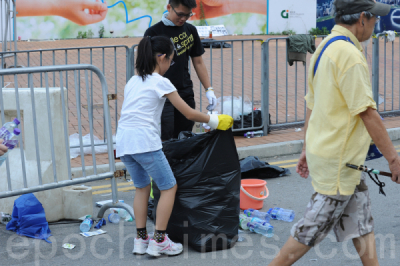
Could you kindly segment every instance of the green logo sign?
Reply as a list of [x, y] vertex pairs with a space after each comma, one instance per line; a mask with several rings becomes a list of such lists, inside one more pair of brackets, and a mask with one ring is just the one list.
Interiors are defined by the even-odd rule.
[[289, 10], [283, 10], [281, 13], [282, 18], [287, 19], [289, 18]]

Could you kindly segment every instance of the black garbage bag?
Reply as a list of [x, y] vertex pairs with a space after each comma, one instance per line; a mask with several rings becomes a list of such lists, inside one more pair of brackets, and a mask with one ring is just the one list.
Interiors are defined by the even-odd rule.
[[213, 49], [216, 48], [221, 48], [222, 45], [222, 48], [231, 48], [232, 46], [231, 44], [223, 42], [224, 41], [217, 42], [213, 42], [216, 40], [212, 39], [205, 39], [201, 40], [201, 41], [204, 48], [210, 48], [210, 45]]
[[[233, 128], [236, 129], [241, 129], [243, 128], [243, 130], [233, 132], [235, 136], [242, 136], [247, 132], [246, 128], [251, 128], [253, 127], [252, 120], [254, 116], [254, 127], [258, 127], [262, 125], [262, 115], [261, 110], [254, 110], [253, 112], [243, 116], [243, 127], [242, 126], [242, 117], [241, 115], [239, 120], [234, 120], [234, 123]], [[269, 113], [269, 124], [271, 124], [271, 116]], [[271, 131], [269, 128], [268, 133]]]
[[259, 179], [272, 178], [285, 176], [291, 174], [290, 170], [285, 168], [281, 168], [277, 166], [270, 165], [266, 162], [260, 161], [258, 157], [254, 156], [250, 156], [240, 160], [241, 174], [242, 179], [252, 178]]
[[[187, 244], [197, 251], [204, 252], [232, 248], [237, 241], [240, 209], [240, 187], [241, 177], [239, 160], [231, 129], [227, 131], [212, 131], [207, 133], [195, 135], [189, 138], [163, 142], [163, 150], [176, 178], [178, 187], [173, 210], [167, 229], [167, 233], [172, 240], [180, 243]], [[157, 208], [160, 196], [160, 192], [157, 185], [153, 182], [153, 191], [155, 208]], [[189, 136], [192, 134], [183, 134]]]

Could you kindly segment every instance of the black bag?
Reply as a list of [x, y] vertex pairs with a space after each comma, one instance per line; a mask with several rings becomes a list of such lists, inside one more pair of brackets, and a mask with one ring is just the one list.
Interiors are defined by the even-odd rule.
[[222, 45], [222, 48], [231, 48], [232, 46], [232, 45], [223, 41], [219, 42], [212, 42], [216, 40], [212, 39], [202, 39], [201, 42], [204, 48], [210, 48], [210, 45], [213, 49], [216, 48], [221, 48]]
[[289, 169], [278, 167], [279, 166], [270, 165], [266, 162], [260, 161], [258, 157], [254, 156], [250, 156], [240, 160], [241, 172], [241, 179], [251, 178], [262, 179], [280, 177], [292, 174]]
[[[216, 131], [196, 135], [186, 134], [187, 139], [163, 141], [163, 150], [175, 176], [178, 186], [174, 206], [167, 230], [169, 237], [174, 241], [189, 245], [197, 251], [204, 252], [232, 248], [236, 242], [238, 237], [241, 174], [238, 156], [231, 130], [227, 131]], [[153, 190], [155, 209], [157, 207], [160, 196], [160, 191], [154, 182]]]
[[[242, 136], [247, 132], [246, 128], [251, 128], [253, 127], [252, 122], [253, 116], [254, 118], [254, 127], [258, 127], [262, 125], [262, 114], [261, 110], [254, 110], [253, 112], [243, 116], [243, 130], [233, 132], [235, 136]], [[233, 127], [235, 129], [242, 129], [242, 117], [241, 115], [239, 120], [234, 120], [234, 124]], [[269, 123], [271, 126], [271, 116], [269, 113]], [[271, 129], [269, 127], [268, 129], [268, 133], [270, 133]]]

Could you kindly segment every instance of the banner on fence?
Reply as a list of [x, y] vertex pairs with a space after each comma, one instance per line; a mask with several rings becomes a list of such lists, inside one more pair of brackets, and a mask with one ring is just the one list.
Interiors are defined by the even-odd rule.
[[274, 33], [281, 33], [284, 31], [291, 31], [297, 34], [307, 34], [311, 29], [316, 27], [316, 20], [314, 14], [316, 7], [316, 0], [304, 0], [300, 1], [296, 0], [269, 0], [268, 3], [267, 31], [267, 34]]
[[[378, 2], [389, 4], [392, 6], [390, 13], [386, 16], [380, 18], [382, 19], [377, 24], [375, 28], [375, 33], [379, 33], [387, 30], [400, 31], [400, 0], [375, 0]], [[329, 30], [331, 30], [335, 24], [334, 19], [334, 11], [333, 4], [334, 0], [317, 0], [317, 10], [316, 14], [317, 20], [317, 27], [321, 29], [325, 27]]]

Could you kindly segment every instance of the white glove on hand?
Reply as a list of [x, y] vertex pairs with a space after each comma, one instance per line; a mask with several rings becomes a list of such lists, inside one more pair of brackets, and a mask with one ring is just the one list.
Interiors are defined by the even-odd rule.
[[[211, 128], [208, 123], [203, 123], [203, 128], [207, 130], [210, 130]], [[218, 111], [215, 111], [212, 113], [218, 115]], [[209, 110], [207, 114], [210, 115], [211, 115], [211, 113]]]
[[219, 124], [219, 119], [217, 114], [211, 114], [210, 117], [210, 121], [208, 122], [208, 126], [212, 129], [217, 129], [217, 128]]
[[212, 114], [211, 113], [210, 118], [208, 124], [212, 129], [216, 129], [225, 131], [230, 129], [232, 127], [234, 122], [232, 117], [228, 115], [220, 114], [222, 115]]
[[217, 104], [217, 99], [214, 93], [214, 91], [212, 87], [211, 87], [207, 89], [206, 94], [207, 99], [208, 97], [209, 104], [206, 109], [209, 111], [210, 111], [214, 110]]

